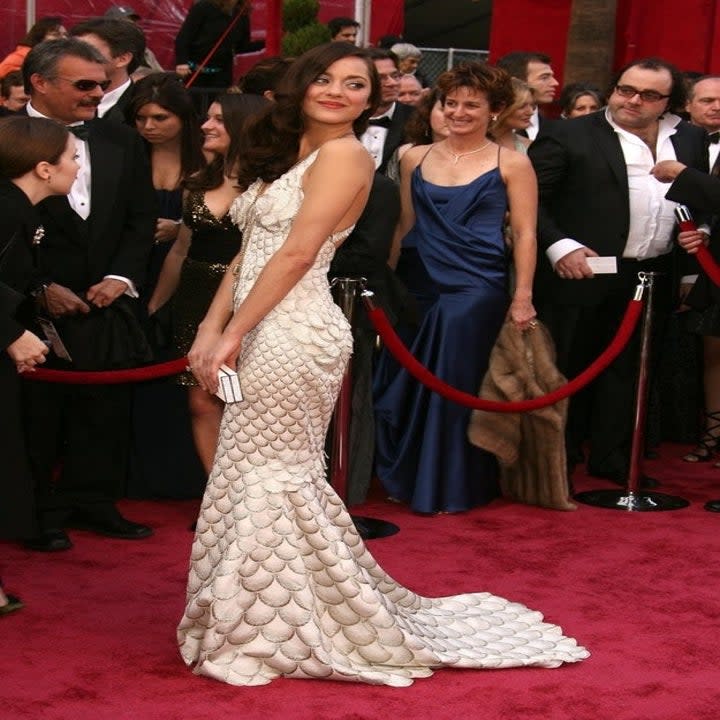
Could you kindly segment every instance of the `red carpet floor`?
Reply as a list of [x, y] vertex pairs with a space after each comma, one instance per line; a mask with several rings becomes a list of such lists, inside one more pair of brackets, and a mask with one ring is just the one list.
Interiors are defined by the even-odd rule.
[[[500, 502], [465, 514], [422, 517], [380, 499], [352, 509], [357, 513], [390, 520], [402, 527], [398, 535], [369, 543], [377, 559], [396, 579], [426, 595], [440, 595], [483, 589], [538, 608], [591, 650], [590, 660], [555, 670], [525, 669], [494, 671], [442, 670], [406, 689], [317, 681], [279, 680], [260, 688], [238, 688], [195, 676], [182, 664], [175, 645], [175, 627], [181, 614], [191, 535], [187, 530], [196, 502], [123, 502], [123, 510], [130, 518], [153, 525], [157, 534], [148, 541], [132, 542], [104, 539], [80, 531], [72, 533], [75, 549], [52, 556], [27, 552], [12, 544], [2, 544], [2, 565], [8, 588], [24, 597], [26, 609], [0, 620], [0, 720], [158, 720], [203, 719], [380, 720], [397, 719], [716, 720], [720, 715], [720, 516], [702, 510], [704, 500], [720, 497], [720, 469], [683, 464], [678, 458], [683, 448], [663, 446], [663, 459], [647, 463], [648, 472], [662, 480], [662, 491], [692, 500], [688, 509], [659, 513], [629, 513], [582, 506], [571, 514]], [[582, 477], [576, 478], [577, 490], [612, 486]]]

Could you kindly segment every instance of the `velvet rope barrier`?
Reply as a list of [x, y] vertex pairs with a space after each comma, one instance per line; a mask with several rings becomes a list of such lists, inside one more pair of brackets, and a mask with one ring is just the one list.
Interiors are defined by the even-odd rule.
[[27, 372], [20, 374], [23, 379], [53, 383], [76, 384], [118, 384], [151, 380], [175, 375], [185, 370], [187, 366], [187, 358], [182, 358], [153, 365], [129, 369], [102, 371], [78, 371], [38, 368], [33, 372]]
[[374, 305], [371, 292], [365, 291], [362, 296], [370, 319], [385, 345], [398, 362], [417, 380], [433, 391], [448, 399], [466, 407], [493, 412], [510, 413], [526, 412], [549, 406], [577, 392], [598, 376], [620, 354], [635, 330], [643, 308], [643, 301], [639, 298], [640, 290], [629, 303], [620, 326], [611, 343], [595, 361], [575, 378], [554, 391], [543, 396], [523, 401], [506, 402], [486, 400], [454, 388], [433, 374], [414, 357], [395, 332], [383, 310]]
[[[715, 260], [706, 246], [702, 245], [698, 248], [697, 255], [697, 260], [703, 270], [710, 279], [716, 286], [720, 286], [720, 266]], [[683, 205], [678, 205], [675, 211], [679, 226], [682, 231], [693, 231], [697, 230], [697, 226], [693, 220], [687, 207]]]

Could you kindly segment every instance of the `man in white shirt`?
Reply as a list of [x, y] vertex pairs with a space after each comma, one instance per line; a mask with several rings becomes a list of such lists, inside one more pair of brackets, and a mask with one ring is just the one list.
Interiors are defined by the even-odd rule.
[[89, 43], [99, 51], [106, 60], [106, 71], [110, 84], [99, 103], [97, 113], [99, 117], [125, 123], [124, 111], [132, 99], [134, 88], [130, 75], [140, 66], [145, 49], [145, 38], [141, 29], [135, 24], [124, 20], [104, 17], [87, 19], [71, 28], [71, 35]]
[[384, 174], [388, 162], [393, 153], [404, 141], [405, 125], [413, 111], [412, 107], [399, 102], [400, 84], [401, 73], [398, 68], [398, 59], [391, 51], [378, 48], [368, 48], [367, 52], [373, 60], [381, 81], [381, 102], [374, 116], [370, 118], [368, 129], [359, 139], [374, 159], [376, 170]]
[[526, 82], [532, 88], [537, 106], [530, 121], [530, 125], [523, 134], [534, 141], [540, 131], [554, 122], [543, 117], [539, 110], [540, 106], [547, 105], [553, 102], [559, 84], [551, 66], [551, 58], [544, 53], [519, 51], [507, 54], [498, 60], [496, 66], [507, 71], [510, 75]]
[[[570, 122], [558, 122], [530, 146], [529, 154], [538, 176], [540, 197], [538, 239], [540, 254], [535, 286], [538, 314], [548, 327], [558, 347], [558, 368], [568, 377], [575, 377], [606, 348], [618, 327], [642, 270], [665, 273], [661, 280], [669, 282], [674, 234], [673, 204], [664, 198], [667, 188], [649, 173], [658, 160], [677, 159], [694, 168], [706, 168], [704, 133], [670, 112], [685, 107], [685, 88], [681, 73], [667, 62], [641, 59], [624, 68], [614, 81], [607, 108]], [[638, 335], [587, 391], [571, 399], [567, 438], [568, 461], [571, 466], [579, 459], [582, 441], [590, 437], [589, 473], [624, 484], [627, 477], [632, 436], [634, 385], [637, 373]], [[658, 310], [668, 312], [673, 301], [672, 289], [659, 283], [656, 294]], [[607, 269], [601, 274], [592, 271], [599, 255]]]

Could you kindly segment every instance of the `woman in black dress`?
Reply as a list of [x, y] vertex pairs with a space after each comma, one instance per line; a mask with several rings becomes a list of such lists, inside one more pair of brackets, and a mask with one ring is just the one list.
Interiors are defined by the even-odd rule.
[[[22, 429], [19, 373], [32, 372], [37, 364], [43, 363], [48, 350], [44, 342], [28, 328], [33, 315], [29, 307], [29, 295], [37, 285], [32, 258], [32, 243], [42, 237], [32, 206], [50, 195], [68, 193], [76, 177], [79, 166], [75, 159], [75, 140], [65, 127], [51, 120], [21, 116], [0, 119], [0, 215], [3, 219], [0, 229], [0, 396], [3, 400], [3, 410], [0, 416], [0, 455], [3, 459], [3, 470], [0, 485], [0, 536], [9, 539], [30, 538], [37, 533], [32, 483], [27, 461]], [[0, 616], [22, 606], [18, 599], [4, 593], [0, 584]]]

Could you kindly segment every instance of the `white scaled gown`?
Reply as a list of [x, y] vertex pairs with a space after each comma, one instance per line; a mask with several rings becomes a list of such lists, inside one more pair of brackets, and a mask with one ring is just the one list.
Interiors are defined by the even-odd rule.
[[[238, 368], [244, 400], [225, 407], [215, 461], [204, 496], [193, 543], [185, 612], [177, 631], [182, 657], [197, 672], [235, 685], [261, 685], [278, 677], [321, 678], [403, 686], [439, 667], [500, 668], [519, 666], [553, 667], [587, 658], [587, 651], [527, 607], [483, 592], [440, 598], [422, 598], [394, 581], [379, 567], [360, 538], [343, 503], [325, 480], [324, 438], [352, 346], [350, 326], [330, 296], [326, 274], [336, 247], [352, 228], [327, 239], [311, 269], [272, 311], [244, 338]], [[236, 201], [230, 213], [244, 234], [246, 248], [234, 297], [235, 307], [241, 302], [269, 259], [283, 244], [301, 204], [303, 173], [316, 157], [314, 152], [261, 192], [261, 183], [255, 183]]]

